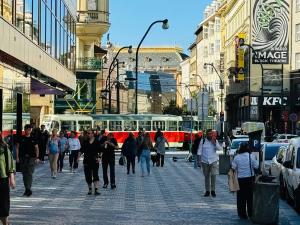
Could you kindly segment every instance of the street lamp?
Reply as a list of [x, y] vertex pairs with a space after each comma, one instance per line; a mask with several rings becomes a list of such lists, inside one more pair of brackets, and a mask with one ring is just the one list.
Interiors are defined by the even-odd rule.
[[164, 29], [168, 29], [169, 27], [168, 23], [168, 19], [164, 19], [166, 20], [158, 20], [153, 22], [148, 28], [146, 32], [142, 38], [136, 50], [136, 63], [135, 72], [136, 76], [135, 81], [136, 81], [135, 92], [136, 90], [135, 97], [136, 104], [135, 107], [135, 114], [138, 114], [138, 55], [140, 47], [145, 38], [154, 24], [158, 23], [162, 23], [162, 28]]
[[[111, 112], [111, 85], [110, 87], [111, 79], [111, 74], [116, 66], [117, 66], [117, 70], [118, 68], [118, 64], [117, 58], [120, 52], [124, 49], [128, 49], [128, 53], [131, 54], [132, 52], [132, 47], [130, 44], [129, 46], [125, 46], [119, 49], [115, 56], [114, 57], [110, 65], [108, 73], [108, 76], [105, 83], [106, 83], [106, 89], [108, 90], [109, 98], [109, 106], [108, 110], [110, 114]], [[114, 62], [116, 62], [117, 60], [117, 63]]]
[[221, 97], [221, 107], [220, 116], [221, 128], [221, 132], [220, 136], [223, 137], [224, 130], [223, 123], [224, 118], [221, 118], [221, 115], [224, 115], [223, 108], [223, 96], [224, 84], [223, 80], [220, 75], [216, 68], [215, 67], [213, 63], [204, 63], [204, 69], [208, 68], [207, 67], [207, 66], [211, 66], [214, 70], [218, 76], [220, 80]]

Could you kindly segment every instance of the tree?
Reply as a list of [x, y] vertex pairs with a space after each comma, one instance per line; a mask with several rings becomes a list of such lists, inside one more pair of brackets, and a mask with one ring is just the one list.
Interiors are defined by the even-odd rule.
[[182, 115], [183, 111], [183, 109], [176, 105], [176, 101], [172, 100], [169, 103], [169, 105], [163, 109], [163, 114], [179, 115]]

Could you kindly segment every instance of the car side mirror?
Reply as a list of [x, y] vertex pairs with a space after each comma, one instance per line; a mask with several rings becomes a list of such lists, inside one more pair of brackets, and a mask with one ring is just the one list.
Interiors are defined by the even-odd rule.
[[285, 161], [283, 164], [283, 166], [287, 168], [292, 169], [292, 161], [288, 160], [290, 161]]

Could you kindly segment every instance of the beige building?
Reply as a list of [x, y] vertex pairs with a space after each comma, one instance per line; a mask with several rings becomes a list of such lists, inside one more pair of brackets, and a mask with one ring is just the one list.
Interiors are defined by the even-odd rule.
[[[32, 123], [39, 124], [41, 114], [53, 112], [49, 109], [53, 101], [52, 96], [55, 94], [63, 95], [68, 92], [76, 89], [75, 64], [75, 32], [76, 10], [76, 1], [72, 0], [61, 0], [53, 3], [49, 1], [37, 0], [32, 1], [0, 1], [0, 72], [1, 96], [3, 92], [3, 108], [5, 113], [11, 113], [16, 116], [17, 108], [23, 104], [23, 117], [29, 118], [29, 113], [31, 113]], [[3, 124], [6, 129], [10, 128], [7, 121]], [[17, 129], [21, 130], [19, 124]], [[60, 12], [59, 16], [56, 12]]]

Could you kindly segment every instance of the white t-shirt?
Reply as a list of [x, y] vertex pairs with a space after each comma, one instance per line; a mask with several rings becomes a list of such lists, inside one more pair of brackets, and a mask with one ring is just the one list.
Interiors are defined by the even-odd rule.
[[[235, 156], [232, 162], [232, 168], [237, 171], [237, 174], [238, 178], [245, 178], [254, 176], [254, 168], [257, 169], [258, 167], [258, 162], [253, 154], [250, 154], [250, 160], [249, 158], [249, 153], [245, 152], [246, 153], [242, 153]], [[251, 173], [250, 166], [250, 162], [251, 160], [251, 167], [252, 171]]]
[[207, 139], [205, 139], [203, 145], [203, 140], [201, 140], [199, 145], [197, 155], [201, 156], [201, 162], [208, 164], [211, 164], [218, 161], [218, 156], [216, 152], [218, 150], [222, 150], [222, 148], [219, 144], [217, 140], [216, 139], [216, 144], [214, 144], [210, 141]]

